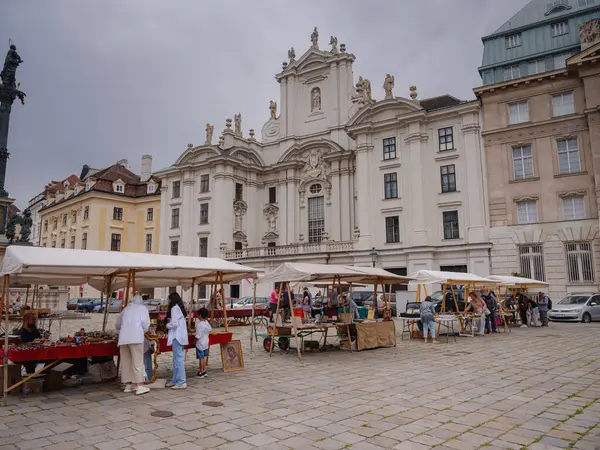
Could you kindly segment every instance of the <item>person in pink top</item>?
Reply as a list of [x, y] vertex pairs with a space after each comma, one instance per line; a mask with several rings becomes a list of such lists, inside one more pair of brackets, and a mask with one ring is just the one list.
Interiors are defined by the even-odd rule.
[[270, 301], [269, 306], [271, 314], [270, 315], [270, 321], [273, 322], [276, 313], [278, 298], [278, 293], [276, 289], [273, 289], [270, 296]]

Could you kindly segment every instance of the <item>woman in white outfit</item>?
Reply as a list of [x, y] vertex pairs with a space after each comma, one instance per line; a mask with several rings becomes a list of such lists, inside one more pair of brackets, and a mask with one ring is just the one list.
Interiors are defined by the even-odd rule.
[[168, 321], [167, 325], [168, 331], [168, 340], [167, 345], [172, 346], [173, 366], [173, 379], [165, 385], [170, 388], [174, 389], [187, 389], [184, 361], [184, 348], [188, 343], [188, 332], [185, 317], [187, 313], [181, 297], [176, 292], [169, 294], [169, 307], [167, 315]]
[[118, 345], [120, 350], [121, 368], [121, 380], [125, 387], [124, 392], [135, 392], [136, 395], [143, 395], [151, 390], [144, 386], [145, 373], [144, 364], [144, 334], [148, 329], [150, 325], [150, 320], [148, 308], [143, 304], [142, 296], [136, 295], [128, 306], [122, 311], [117, 320], [116, 324], [116, 328], [119, 333]]

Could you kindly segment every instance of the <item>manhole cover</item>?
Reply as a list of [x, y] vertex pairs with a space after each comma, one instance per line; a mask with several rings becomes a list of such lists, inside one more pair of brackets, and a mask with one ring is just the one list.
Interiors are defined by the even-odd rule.
[[165, 418], [174, 416], [173, 415], [173, 413], [169, 411], [154, 411], [150, 413], [151, 416], [156, 417]]
[[207, 402], [203, 402], [202, 405], [212, 407], [216, 407], [223, 406], [223, 404], [222, 402], [212, 401], [205, 401]]

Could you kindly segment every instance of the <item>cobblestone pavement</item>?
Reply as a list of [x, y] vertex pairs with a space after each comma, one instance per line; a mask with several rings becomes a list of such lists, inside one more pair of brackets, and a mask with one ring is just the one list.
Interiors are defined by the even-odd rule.
[[[308, 354], [299, 363], [293, 354], [275, 353], [270, 359], [259, 342], [250, 353], [248, 327], [235, 328], [235, 337], [243, 340], [245, 371], [223, 374], [217, 352], [210, 358], [208, 379], [193, 379], [196, 363], [191, 352], [187, 357], [188, 389], [182, 392], [156, 388], [140, 398], [120, 391], [115, 383], [83, 386], [23, 399], [11, 395], [9, 407], [0, 409], [0, 449], [148, 449], [282, 449], [327, 450], [428, 449], [509, 449], [600, 448], [600, 324], [550, 324], [549, 328], [512, 329], [512, 333], [473, 338], [460, 338], [455, 342], [425, 345], [420, 341], [398, 340], [398, 347], [355, 353], [342, 351]], [[169, 377], [169, 355], [161, 355], [160, 376]], [[175, 416], [161, 419], [149, 415], [155, 410], [170, 410]], [[221, 407], [210, 407], [201, 403], [210, 400], [224, 403]]]

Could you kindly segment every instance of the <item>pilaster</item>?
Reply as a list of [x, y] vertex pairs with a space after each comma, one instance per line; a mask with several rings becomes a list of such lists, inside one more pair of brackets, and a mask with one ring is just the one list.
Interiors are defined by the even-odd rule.
[[410, 179], [408, 197], [410, 203], [409, 214], [411, 223], [412, 233], [408, 240], [411, 246], [423, 246], [427, 244], [427, 233], [425, 225], [425, 216], [424, 207], [422, 167], [421, 155], [425, 150], [423, 143], [427, 142], [427, 135], [421, 132], [419, 122], [409, 124], [408, 129], [408, 135], [405, 141], [408, 147], [410, 174]]
[[462, 128], [466, 171], [467, 176], [464, 177], [466, 183], [467, 195], [468, 223], [466, 223], [466, 231], [467, 243], [485, 242], [487, 240], [485, 226], [485, 203], [486, 201], [484, 188], [483, 169], [483, 152], [480, 134], [480, 127], [478, 121], [464, 124]]
[[195, 242], [190, 241], [196, 236], [193, 232], [195, 225], [199, 219], [195, 217], [194, 210], [195, 194], [194, 189], [195, 181], [192, 173], [188, 172], [184, 173], [183, 186], [183, 199], [180, 211], [181, 240], [180, 243], [179, 254], [185, 256], [191, 256], [194, 254]]
[[360, 234], [357, 247], [358, 250], [367, 250], [372, 248], [373, 244], [373, 239], [371, 227], [372, 209], [372, 203], [370, 200], [373, 194], [371, 187], [371, 166], [370, 161], [373, 151], [373, 146], [365, 143], [357, 148], [356, 155], [356, 163], [357, 171], [356, 180], [357, 184], [356, 188], [357, 196], [356, 214], [357, 218], [357, 227]]

